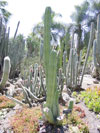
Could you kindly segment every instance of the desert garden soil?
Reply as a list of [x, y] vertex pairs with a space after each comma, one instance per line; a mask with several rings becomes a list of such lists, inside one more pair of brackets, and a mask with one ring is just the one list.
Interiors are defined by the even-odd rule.
[[83, 121], [86, 122], [87, 122], [89, 130], [90, 133], [100, 133], [100, 130], [98, 130], [98, 126], [100, 126], [100, 119], [98, 119], [95, 113], [91, 111], [88, 110], [88, 109], [83, 102], [79, 103], [76, 105], [80, 107], [85, 111], [86, 117], [84, 117]]
[[[88, 109], [82, 101], [81, 103], [75, 104], [80, 107], [85, 111], [86, 117], [83, 118], [83, 121], [86, 122], [87, 122], [89, 128], [89, 132], [92, 133], [100, 133], [100, 131], [97, 129], [100, 124], [100, 119], [98, 119], [95, 113], [88, 110]], [[21, 107], [16, 108], [16, 107], [13, 109], [8, 110], [8, 111], [4, 116], [3, 118], [0, 118], [0, 133], [9, 133], [9, 131], [11, 131], [11, 127], [9, 123], [10, 123], [9, 118], [14, 115], [17, 109]], [[59, 130], [63, 133], [64, 133], [62, 129], [61, 131], [61, 127], [60, 129], [59, 127], [55, 129], [55, 131]], [[49, 130], [50, 128], [54, 128], [52, 126], [48, 125], [47, 126], [47, 130]], [[67, 131], [65, 128], [66, 131], [64, 132], [68, 132]], [[19, 106], [18, 104], [17, 106]], [[13, 130], [12, 132], [13, 133]]]
[[10, 124], [10, 119], [14, 114], [15, 116], [16, 111], [22, 108], [21, 106], [17, 104], [15, 107], [10, 109], [8, 108], [1, 110], [0, 111], [1, 115], [0, 116], [0, 133], [13, 133], [12, 128]]
[[[82, 118], [84, 122], [87, 122], [89, 128], [89, 132], [92, 133], [100, 133], [99, 129], [98, 131], [98, 126], [100, 126], [100, 118], [98, 119], [96, 114], [93, 112], [88, 110], [88, 109], [84, 103], [83, 102], [79, 102], [81, 103], [75, 104], [84, 110], [86, 117]], [[0, 110], [0, 133], [11, 133], [9, 132], [13, 133], [12, 129], [11, 129], [9, 117], [10, 118], [17, 112], [15, 111], [19, 109], [22, 107], [17, 104], [14, 108], [10, 109], [6, 109]], [[93, 83], [95, 79], [91, 78], [87, 76], [85, 77], [84, 78], [83, 84], [86, 85], [88, 86], [86, 86], [84, 86], [85, 89], [86, 87], [89, 86], [93, 85]], [[54, 131], [62, 131], [62, 133], [63, 133], [62, 129], [63, 128], [59, 127], [54, 129], [56, 130]], [[49, 125], [47, 125], [47, 130], [51, 129], [50, 128], [55, 128], [53, 127]], [[65, 133], [69, 132], [67, 130], [67, 124], [65, 128], [64, 126], [65, 130], [65, 131], [64, 133]], [[42, 122], [38, 123], [42, 126], [41, 124], [43, 124]], [[41, 129], [41, 130], [42, 131], [44, 129]], [[90, 81], [92, 82], [89, 82]], [[100, 83], [99, 84], [100, 86]]]

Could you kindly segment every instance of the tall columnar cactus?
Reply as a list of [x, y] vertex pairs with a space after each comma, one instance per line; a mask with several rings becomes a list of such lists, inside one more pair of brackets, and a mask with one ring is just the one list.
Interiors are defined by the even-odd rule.
[[3, 19], [4, 18], [0, 17], [0, 71], [2, 71], [3, 67], [3, 63], [5, 55], [6, 56], [8, 56], [8, 48], [9, 34], [9, 29], [7, 33], [7, 28], [5, 24], [3, 23]]
[[47, 7], [45, 12], [44, 25], [44, 60], [45, 66], [46, 80], [46, 85], [48, 82], [48, 68], [49, 64], [50, 50], [50, 43], [51, 35], [49, 34], [51, 34], [50, 30], [51, 26], [51, 8], [49, 7]]
[[66, 61], [67, 53], [68, 52], [64, 51], [63, 58], [63, 65], [64, 75], [66, 75]]
[[93, 59], [94, 65], [98, 72], [100, 73], [100, 15], [99, 13], [97, 20], [97, 31], [96, 38], [93, 43]]
[[47, 93], [46, 104], [45, 102], [43, 110], [46, 120], [53, 124], [58, 124], [58, 119], [57, 121], [59, 114], [59, 102], [58, 104], [59, 97], [59, 93], [57, 89], [57, 55], [56, 51], [52, 50], [50, 52], [50, 35], [51, 19], [51, 8], [49, 7], [47, 7], [45, 11], [44, 26], [44, 59], [45, 65], [46, 81]]
[[78, 60], [77, 49], [75, 49], [74, 42], [74, 31], [72, 35], [72, 40], [71, 44], [70, 53], [69, 59], [67, 67], [66, 78], [66, 83], [68, 87], [75, 88], [78, 86], [77, 81], [79, 75], [78, 74]]
[[59, 93], [57, 89], [57, 53], [54, 51], [52, 51], [50, 55], [49, 61], [48, 72], [48, 77], [47, 92], [47, 98], [44, 110], [45, 115], [47, 119], [50, 123], [55, 124], [57, 122], [57, 118], [59, 115], [59, 105], [58, 101], [59, 97]]
[[[66, 73], [66, 85], [71, 88], [79, 88], [82, 84], [84, 74], [88, 58], [90, 51], [90, 49], [92, 45], [94, 37], [94, 25], [92, 22], [91, 27], [90, 36], [89, 43], [87, 51], [87, 53], [83, 68], [82, 73], [82, 75], [80, 80], [79, 82], [80, 66], [81, 57], [79, 59], [79, 55], [77, 53], [77, 46], [75, 49], [74, 40], [74, 33], [73, 31], [72, 37], [72, 41], [70, 50], [70, 54], [68, 63]], [[79, 54], [81, 55], [81, 53]]]
[[90, 49], [93, 43], [94, 37], [94, 23], [92, 21], [91, 26], [90, 35], [88, 47], [86, 56], [84, 64], [82, 71], [82, 77], [81, 75], [80, 85], [82, 85], [83, 78], [86, 66], [88, 58], [90, 53]]
[[18, 35], [14, 40], [14, 38], [9, 40], [8, 54], [11, 60], [11, 68], [10, 77], [13, 78], [16, 76], [16, 71], [20, 71], [20, 66], [21, 62], [24, 57], [25, 51], [25, 40], [23, 36], [24, 35], [19, 34], [21, 35]]
[[9, 57], [5, 57], [4, 60], [3, 73], [3, 74], [0, 84], [0, 90], [4, 88], [7, 81], [9, 77], [10, 69], [11, 68], [10, 59]]
[[43, 57], [43, 43], [41, 41], [40, 48], [40, 63]]
[[60, 59], [59, 62], [60, 60], [59, 64], [60, 66], [58, 67], [62, 68], [63, 60], [63, 56], [64, 44], [61, 39], [60, 41], [60, 46], [61, 44], [60, 49], [60, 56], [59, 54], [60, 58], [59, 56]]

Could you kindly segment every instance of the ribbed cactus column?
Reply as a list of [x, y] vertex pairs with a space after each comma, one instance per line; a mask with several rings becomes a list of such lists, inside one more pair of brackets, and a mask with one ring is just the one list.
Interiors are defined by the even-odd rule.
[[100, 68], [100, 15], [99, 13], [97, 20], [97, 30], [96, 39], [94, 40], [93, 47], [93, 57], [94, 65], [99, 72]]
[[64, 75], [66, 75], [66, 61], [67, 53], [68, 52], [64, 51], [63, 58], [63, 65]]
[[50, 52], [50, 37], [51, 31], [50, 33], [51, 21], [51, 8], [49, 7], [47, 7], [45, 11], [44, 26], [44, 58], [45, 66], [46, 80], [47, 94], [46, 103], [44, 104], [44, 108], [43, 110], [45, 117], [47, 121], [53, 124], [57, 124], [58, 123], [57, 119], [59, 115], [59, 103], [58, 105], [59, 94], [57, 88], [57, 55], [56, 51], [52, 50]]
[[46, 80], [46, 85], [48, 82], [48, 67], [49, 63], [50, 49], [50, 35], [51, 31], [50, 33], [51, 23], [51, 8], [49, 7], [47, 7], [45, 11], [44, 22], [44, 60], [45, 66]]
[[94, 23], [92, 21], [91, 26], [90, 35], [88, 47], [86, 56], [84, 64], [82, 71], [82, 77], [81, 75], [80, 85], [82, 85], [83, 79], [84, 74], [87, 62], [89, 54], [90, 54], [90, 49], [93, 43], [94, 37]]
[[59, 105], [58, 101], [59, 97], [59, 93], [57, 89], [57, 53], [54, 51], [52, 51], [50, 55], [49, 65], [48, 70], [48, 77], [47, 92], [47, 98], [44, 110], [45, 115], [48, 121], [53, 124], [57, 124], [57, 118], [59, 115]]
[[4, 88], [7, 81], [9, 77], [10, 70], [11, 66], [10, 62], [10, 58], [8, 56], [4, 58], [4, 63], [3, 70], [3, 74], [0, 84], [0, 90]]

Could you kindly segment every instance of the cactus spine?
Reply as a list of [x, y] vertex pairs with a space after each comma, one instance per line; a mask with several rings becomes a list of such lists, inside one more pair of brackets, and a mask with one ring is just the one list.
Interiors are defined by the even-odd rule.
[[4, 88], [7, 81], [9, 77], [10, 70], [11, 66], [10, 62], [10, 58], [8, 56], [4, 58], [4, 63], [3, 70], [3, 74], [0, 84], [0, 89], [3, 89]]

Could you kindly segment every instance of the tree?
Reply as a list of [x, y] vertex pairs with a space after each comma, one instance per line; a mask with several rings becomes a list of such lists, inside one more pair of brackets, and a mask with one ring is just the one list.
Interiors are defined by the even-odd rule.
[[[64, 36], [65, 34], [65, 25], [61, 24], [60, 22], [56, 22], [55, 17], [61, 17], [61, 14], [58, 14], [53, 11], [51, 13], [51, 20], [52, 18], [51, 23], [51, 36], [52, 44], [57, 44], [59, 39], [60, 38]], [[38, 35], [36, 36], [41, 40], [43, 40], [43, 36], [44, 26], [43, 21], [42, 22], [37, 24], [33, 29], [33, 30], [32, 34], [34, 35]], [[42, 21], [43, 19], [44, 21], [44, 16], [43, 14]]]
[[88, 25], [89, 27], [92, 21], [93, 23], [94, 21], [95, 27], [96, 29], [97, 19], [98, 14], [100, 14], [100, 0], [95, 0], [93, 1], [89, 0], [90, 6], [91, 4], [89, 11]]
[[5, 9], [5, 6], [9, 5], [8, 4], [6, 1], [2, 0], [0, 2], [0, 16], [4, 18], [5, 23], [7, 23], [9, 19], [9, 18], [11, 15], [11, 13]]
[[34, 56], [32, 55], [37, 56], [38, 56], [39, 52], [39, 48], [40, 40], [37, 36], [38, 35], [32, 34], [30, 34], [27, 39], [26, 42], [28, 50], [28, 56]]
[[80, 55], [80, 51], [82, 44], [82, 40], [84, 39], [85, 35], [85, 34], [87, 31], [88, 26], [87, 25], [88, 11], [89, 6], [89, 2], [85, 1], [79, 6], [80, 5], [75, 6], [75, 11], [71, 16], [73, 23], [69, 25], [69, 30], [73, 30], [74, 28], [74, 34], [75, 32], [78, 36], [78, 42], [77, 45], [78, 43], [77, 49], [78, 47], [78, 57]]

